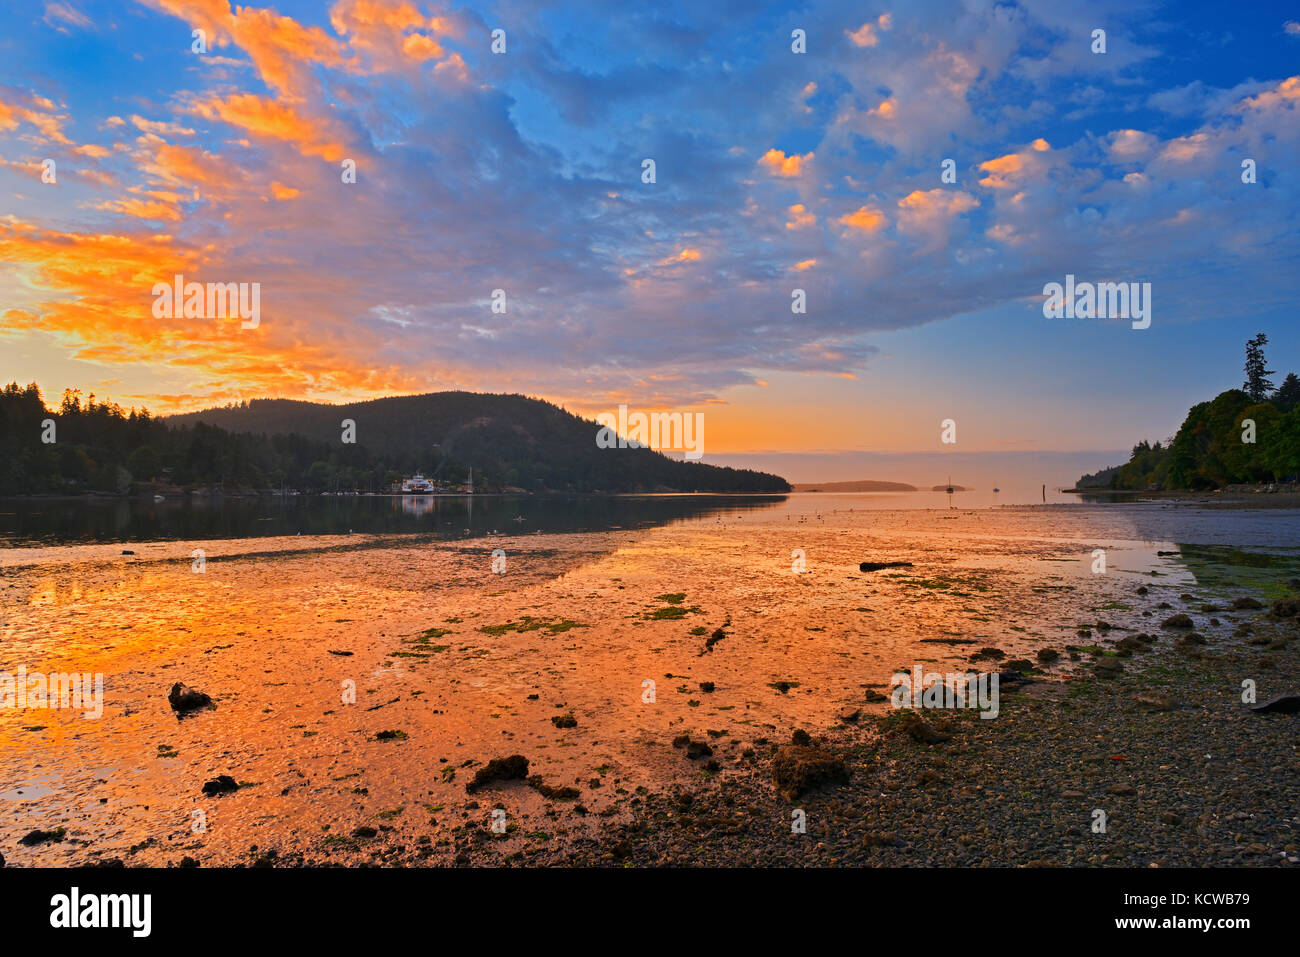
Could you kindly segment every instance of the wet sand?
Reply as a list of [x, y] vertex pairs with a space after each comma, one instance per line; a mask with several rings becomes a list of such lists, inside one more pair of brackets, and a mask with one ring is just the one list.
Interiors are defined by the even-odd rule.
[[[103, 672], [105, 711], [96, 721], [66, 710], [0, 710], [0, 844], [9, 865], [175, 865], [188, 857], [206, 866], [262, 863], [775, 862], [826, 837], [789, 846], [789, 808], [771, 786], [770, 758], [797, 728], [847, 755], [893, 755], [854, 770], [850, 784], [809, 798], [846, 810], [872, 798], [899, 826], [934, 797], [922, 788], [881, 803], [889, 782], [872, 777], [916, 757], [888, 731], [890, 706], [865, 700], [897, 670], [996, 670], [997, 660], [968, 661], [981, 647], [1032, 660], [1042, 647], [1061, 651], [1061, 661], [1043, 670], [1034, 702], [1095, 685], [1090, 660], [1126, 632], [1158, 630], [1159, 603], [1211, 602], [1238, 594], [1281, 595], [1293, 558], [1251, 565], [1217, 552], [1161, 557], [1181, 539], [1221, 544], [1243, 534], [1230, 515], [1163, 514], [1102, 506], [900, 512], [854, 509], [851, 496], [819, 496], [782, 509], [712, 517], [658, 528], [588, 534], [497, 536], [461, 542], [357, 536], [152, 543], [128, 546], [70, 546], [0, 550], [3, 670]], [[956, 781], [981, 752], [1027, 736], [1043, 741], [1076, 725], [1058, 713], [1036, 715], [1007, 699], [1006, 713], [960, 738], [943, 774]], [[518, 780], [467, 794], [466, 785], [491, 758], [525, 755], [540, 788]], [[655, 818], [665, 808], [680, 810], [683, 794], [698, 808], [730, 808], [699, 847], [700, 834]], [[1255, 612], [1196, 615], [1209, 660]], [[178, 720], [166, 693], [177, 680], [212, 695], [218, 707]], [[840, 824], [839, 839], [859, 848], [890, 824]], [[1265, 549], [1287, 540], [1296, 516], [1280, 512], [1282, 531], [1250, 531]], [[683, 735], [710, 744], [711, 758], [691, 761], [672, 741]], [[1038, 774], [1069, 777], [1071, 759], [1048, 752]], [[235, 793], [207, 797], [201, 787], [222, 774], [241, 783]], [[1294, 731], [1269, 746], [1286, 749], [1276, 765], [1294, 774]], [[64, 838], [27, 847], [18, 842], [29, 831], [62, 829]], [[862, 574], [863, 560], [910, 561], [914, 566]], [[1185, 661], [1166, 641], [1141, 659]], [[1004, 862], [976, 832], [971, 845], [985, 848], [977, 863]], [[492, 810], [505, 811], [505, 834], [491, 833]], [[1107, 571], [1093, 573], [1094, 549], [1106, 549]], [[506, 552], [505, 574], [492, 572], [493, 549]], [[194, 548], [206, 552], [205, 573], [191, 571]], [[1136, 679], [1137, 661], [1106, 689]], [[203, 834], [192, 831], [195, 810], [207, 816]], [[1295, 672], [1285, 644], [1272, 655]], [[1113, 630], [1080, 634], [1103, 619]], [[853, 726], [837, 716], [861, 710]]]

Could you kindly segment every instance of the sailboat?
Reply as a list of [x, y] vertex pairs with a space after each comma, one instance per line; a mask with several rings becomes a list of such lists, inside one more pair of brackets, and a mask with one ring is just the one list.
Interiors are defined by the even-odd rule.
[[950, 475], [948, 479], [948, 484], [946, 490], [947, 494], [950, 495], [954, 494], [954, 489], [952, 485]]

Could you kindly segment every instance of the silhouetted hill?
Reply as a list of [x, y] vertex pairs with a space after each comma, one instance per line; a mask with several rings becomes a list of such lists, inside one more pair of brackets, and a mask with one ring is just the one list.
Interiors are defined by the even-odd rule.
[[599, 426], [545, 401], [516, 395], [443, 392], [334, 405], [288, 400], [255, 400], [237, 405], [168, 417], [164, 421], [171, 426], [208, 425], [230, 432], [266, 435], [294, 435], [342, 449], [343, 421], [354, 421], [356, 446], [395, 469], [407, 473], [417, 471], [451, 481], [462, 481], [472, 465], [477, 487], [521, 487], [526, 489], [621, 492], [653, 491], [784, 492], [791, 488], [780, 476], [677, 460], [645, 448], [600, 448], [595, 444]]

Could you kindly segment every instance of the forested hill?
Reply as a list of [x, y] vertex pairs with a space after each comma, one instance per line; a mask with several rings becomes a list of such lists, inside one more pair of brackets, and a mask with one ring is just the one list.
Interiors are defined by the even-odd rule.
[[355, 445], [404, 475], [416, 471], [450, 481], [463, 481], [472, 465], [477, 487], [519, 487], [531, 490], [630, 492], [639, 491], [786, 492], [791, 487], [781, 478], [771, 474], [685, 462], [648, 449], [598, 448], [595, 440], [598, 426], [548, 402], [519, 395], [442, 392], [333, 405], [287, 400], [260, 400], [163, 419], [172, 426], [189, 426], [199, 422], [231, 432], [271, 435], [297, 435], [332, 447], [343, 457], [349, 447], [341, 444], [344, 419], [355, 423]]
[[1182, 490], [1205, 490], [1236, 484], [1295, 482], [1300, 471], [1300, 379], [1292, 372], [1274, 389], [1263, 351], [1268, 339], [1261, 333], [1246, 344], [1246, 380], [1241, 389], [1231, 389], [1192, 407], [1176, 435], [1165, 443], [1142, 441], [1133, 447], [1130, 462], [1079, 478], [1077, 487], [1141, 490], [1153, 487]]
[[[69, 391], [58, 408], [50, 408], [35, 383], [23, 388], [14, 383], [0, 390], [0, 494], [97, 491], [120, 494], [180, 487], [243, 490], [289, 488], [304, 491], [379, 491], [418, 471], [449, 486], [464, 483], [472, 466], [476, 491], [493, 491], [515, 486], [529, 491], [778, 493], [789, 491], [789, 483], [776, 475], [682, 461], [645, 448], [601, 448], [596, 445], [597, 426], [544, 401], [518, 396], [454, 392], [390, 398], [339, 406], [269, 399], [162, 419]], [[345, 441], [344, 420], [352, 420], [354, 442]]]

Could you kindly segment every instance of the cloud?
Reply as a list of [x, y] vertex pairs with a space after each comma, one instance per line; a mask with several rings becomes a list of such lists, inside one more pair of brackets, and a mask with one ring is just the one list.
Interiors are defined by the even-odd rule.
[[210, 120], [219, 120], [240, 128], [259, 138], [288, 143], [305, 156], [316, 156], [331, 162], [339, 162], [346, 154], [341, 131], [331, 128], [328, 122], [299, 111], [288, 104], [250, 93], [232, 95], [225, 98], [214, 98], [196, 103], [193, 108], [196, 114]]
[[163, 121], [150, 121], [138, 115], [131, 115], [130, 120], [141, 131], [161, 136], [195, 136], [195, 130], [186, 127], [178, 123]]
[[90, 17], [68, 2], [50, 2], [45, 2], [43, 21], [62, 33], [70, 33], [71, 29], [86, 30], [94, 30], [94, 23]]
[[861, 206], [856, 210], [840, 217], [837, 221], [849, 229], [868, 233], [877, 232], [885, 226], [887, 221], [884, 215], [880, 210], [865, 206]]
[[[1221, 297], [1198, 280], [1234, 271], [1233, 310], [1244, 313], [1296, 291], [1285, 267], [1299, 252], [1292, 222], [1300, 185], [1286, 158], [1300, 146], [1296, 78], [1275, 77], [1216, 87], [1181, 72], [1162, 89], [1087, 57], [1040, 64], [1080, 39], [1078, 17], [1041, 3], [899, 7], [886, 24], [842, 3], [799, 11], [810, 37], [832, 38], [793, 70], [788, 48], [754, 43], [748, 56], [718, 55], [717, 36], [767, 36], [767, 19], [703, 5], [608, 18], [566, 5], [572, 25], [557, 29], [552, 10], [512, 6], [507, 56], [487, 50], [488, 24], [472, 12], [401, 0], [336, 3], [311, 21], [218, 0], [149, 0], [154, 13], [121, 29], [204, 27], [218, 52], [166, 61], [167, 83], [128, 70], [88, 96], [91, 81], [64, 63], [36, 90], [0, 88], [0, 184], [27, 194], [42, 157], [59, 153], [61, 186], [33, 201], [15, 196], [0, 231], [0, 263], [29, 277], [36, 298], [4, 308], [0, 331], [106, 366], [138, 392], [180, 405], [259, 395], [341, 398], [448, 387], [513, 390], [602, 405], [617, 395], [669, 405], [724, 400], [732, 390], [788, 374], [851, 378], [879, 355], [874, 336], [983, 309], [1017, 308], [1049, 278], [1089, 272], [1181, 280], [1160, 286], [1171, 322], [1204, 316]], [[264, 317], [260, 329], [239, 332], [209, 321], [151, 321], [148, 289], [176, 271], [199, 280], [261, 282]], [[1247, 188], [1235, 179], [1241, 157], [1259, 160], [1260, 183]], [[811, 303], [797, 323], [787, 319], [794, 278]], [[940, 183], [940, 161], [954, 158], [961, 183]], [[642, 158], [656, 158], [657, 183], [640, 182]], [[357, 182], [341, 180], [341, 159], [357, 160]], [[509, 311], [494, 315], [489, 297], [505, 289]]]
[[774, 148], [768, 150], [759, 160], [759, 164], [767, 169], [771, 175], [786, 178], [799, 177], [806, 167], [815, 157], [812, 152], [802, 155], [787, 155], [782, 151]]
[[946, 246], [951, 238], [954, 220], [980, 206], [979, 202], [972, 194], [962, 191], [937, 188], [926, 191], [916, 190], [898, 201], [899, 214], [898, 227], [901, 233], [923, 238], [926, 251]]
[[855, 31], [845, 31], [852, 44], [858, 47], [875, 47], [879, 41], [879, 31], [891, 29], [892, 23], [892, 16], [888, 13], [880, 15], [875, 23], [865, 22]]
[[787, 229], [793, 230], [810, 228], [816, 224], [816, 216], [806, 210], [803, 204], [796, 203], [790, 206], [788, 211], [791, 218], [785, 224]]

